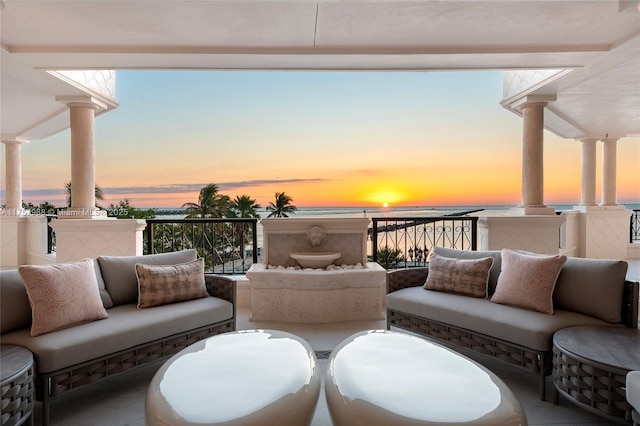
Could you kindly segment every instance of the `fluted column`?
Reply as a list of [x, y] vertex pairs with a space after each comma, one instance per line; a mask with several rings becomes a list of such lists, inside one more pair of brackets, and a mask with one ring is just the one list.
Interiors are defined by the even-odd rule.
[[6, 196], [5, 209], [9, 211], [18, 212], [22, 210], [22, 191], [21, 152], [22, 144], [28, 143], [28, 141], [11, 138], [1, 142], [5, 145], [5, 194]]
[[596, 149], [598, 138], [587, 138], [580, 141], [582, 144], [582, 154], [581, 175], [582, 181], [581, 202], [581, 206], [596, 206]]
[[618, 139], [609, 138], [607, 139], [603, 139], [602, 170], [601, 206], [617, 206], [617, 143]]

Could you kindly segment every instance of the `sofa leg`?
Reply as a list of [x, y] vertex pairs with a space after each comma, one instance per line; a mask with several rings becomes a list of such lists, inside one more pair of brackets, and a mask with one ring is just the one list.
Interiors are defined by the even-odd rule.
[[542, 401], [546, 401], [546, 377], [543, 370], [542, 372], [541, 370], [540, 385], [540, 398]]
[[43, 401], [42, 408], [42, 426], [48, 426], [49, 424], [50, 410], [48, 401]]
[[42, 399], [42, 408], [41, 412], [42, 416], [41, 422], [42, 426], [47, 426], [49, 425], [50, 415], [50, 400], [47, 387], [46, 389], [45, 387], [43, 392]]

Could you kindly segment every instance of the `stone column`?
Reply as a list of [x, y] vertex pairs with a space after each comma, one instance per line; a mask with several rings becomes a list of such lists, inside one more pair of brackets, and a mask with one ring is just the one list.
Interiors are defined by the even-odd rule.
[[602, 173], [601, 206], [618, 206], [617, 201], [617, 189], [616, 185], [617, 173], [617, 143], [618, 139], [608, 138], [602, 140], [603, 144], [602, 167]]
[[523, 140], [522, 163], [522, 202], [521, 207], [545, 207], [543, 203], [543, 123], [544, 123], [543, 116], [546, 103], [537, 102], [528, 104], [522, 106], [523, 120]]
[[6, 194], [5, 210], [17, 213], [22, 210], [22, 195], [21, 152], [22, 144], [29, 142], [15, 138], [9, 138], [1, 141], [5, 146], [5, 196]]
[[520, 106], [523, 117], [523, 139], [522, 162], [522, 200], [521, 205], [512, 210], [512, 214], [522, 215], [555, 214], [554, 210], [544, 206], [543, 185], [544, 187], [543, 152], [544, 108], [548, 103], [544, 101], [532, 101], [530, 102], [523, 102]]
[[581, 175], [582, 179], [581, 206], [596, 206], [596, 146], [597, 138], [587, 138], [580, 141], [582, 144], [582, 158]]
[[58, 217], [88, 218], [105, 217], [96, 207], [95, 198], [95, 140], [94, 133], [95, 111], [104, 106], [94, 99], [89, 97], [79, 98], [58, 98], [69, 107], [70, 116], [71, 148], [71, 208]]

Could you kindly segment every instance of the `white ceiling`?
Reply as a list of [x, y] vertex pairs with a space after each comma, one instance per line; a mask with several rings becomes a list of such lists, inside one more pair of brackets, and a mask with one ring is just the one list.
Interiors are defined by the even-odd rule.
[[556, 95], [545, 118], [548, 129], [568, 138], [640, 135], [640, 13], [637, 0], [491, 0], [356, 1], [188, 0], [41, 0], [5, 0], [1, 15], [1, 132], [4, 138], [9, 135], [35, 140], [62, 129], [69, 123], [65, 108], [54, 97], [78, 95], [80, 91], [47, 74], [44, 70], [100, 69], [154, 69], [401, 70], [521, 69], [570, 68], [575, 70], [548, 85], [536, 89], [529, 95]]

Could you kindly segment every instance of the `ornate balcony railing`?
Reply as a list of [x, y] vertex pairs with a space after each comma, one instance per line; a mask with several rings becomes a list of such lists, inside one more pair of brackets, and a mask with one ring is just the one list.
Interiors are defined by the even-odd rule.
[[161, 253], [196, 248], [199, 256], [205, 259], [205, 272], [210, 272], [218, 274], [241, 274], [246, 272], [252, 264], [257, 262], [258, 255], [257, 246], [257, 219], [233, 219], [200, 218], [196, 219], [146, 219], [147, 226], [144, 232], [146, 244], [144, 254]]
[[478, 217], [472, 217], [462, 216], [458, 217], [442, 216], [441, 217], [419, 218], [372, 218], [372, 227], [370, 231], [372, 239], [372, 259], [387, 269], [392, 269], [425, 266], [430, 252], [436, 246], [466, 250], [476, 250], [478, 237], [477, 225]]
[[640, 209], [634, 209], [630, 219], [630, 243], [640, 243]]

